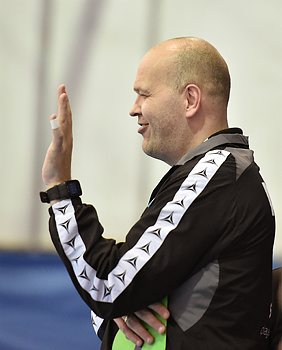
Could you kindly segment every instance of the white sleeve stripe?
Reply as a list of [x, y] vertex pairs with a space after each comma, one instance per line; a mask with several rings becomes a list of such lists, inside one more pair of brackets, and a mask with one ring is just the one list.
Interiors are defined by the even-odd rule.
[[65, 253], [71, 263], [75, 275], [80, 286], [90, 294], [94, 301], [98, 301], [111, 303], [129, 286], [136, 275], [140, 270], [154, 255], [161, 247], [168, 234], [177, 227], [181, 219], [189, 207], [204, 189], [231, 152], [228, 152], [223, 150], [209, 151], [195, 166], [181, 185], [174, 198], [163, 207], [154, 225], [147, 228], [134, 247], [125, 253], [115, 267], [108, 275], [106, 280], [97, 278], [97, 271], [90, 266], [84, 259], [83, 255], [86, 250], [84, 243], [79, 233], [74, 208], [70, 200], [65, 200], [53, 205], [58, 235]]
[[103, 319], [98, 316], [91, 310], [91, 319], [92, 325], [96, 334], [98, 335], [98, 332], [104, 320], [105, 319]]

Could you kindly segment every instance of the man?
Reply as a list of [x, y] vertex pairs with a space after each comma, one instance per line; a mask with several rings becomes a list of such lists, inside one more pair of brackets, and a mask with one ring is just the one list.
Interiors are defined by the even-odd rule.
[[[50, 233], [55, 246], [67, 269], [78, 292], [93, 311], [93, 324], [102, 341], [102, 349], [115, 349], [121, 335], [114, 320], [125, 330], [124, 323], [120, 317], [126, 315], [142, 315], [149, 304], [158, 311], [158, 302], [165, 299], [171, 316], [167, 320], [166, 332], [157, 348], [170, 350], [191, 349], [243, 350], [268, 348], [271, 317], [271, 285], [272, 251], [274, 235], [274, 214], [265, 185], [260, 175], [247, 139], [238, 128], [229, 129], [227, 121], [227, 107], [230, 89], [230, 78], [227, 65], [216, 49], [205, 40], [194, 38], [179, 38], [166, 41], [155, 46], [144, 56], [138, 69], [134, 87], [137, 97], [129, 115], [138, 118], [139, 132], [143, 138], [142, 148], [147, 155], [160, 159], [172, 166], [153, 192], [148, 205], [138, 222], [131, 228], [123, 244], [102, 237], [103, 230], [93, 206], [82, 204], [80, 197], [81, 191], [77, 181], [71, 181], [71, 159], [72, 145], [71, 112], [65, 87], [60, 85], [58, 95], [58, 114], [51, 116], [53, 139], [47, 153], [42, 172], [43, 179], [48, 191], [41, 194], [42, 200], [51, 203]], [[119, 350], [126, 349], [119, 345]]]

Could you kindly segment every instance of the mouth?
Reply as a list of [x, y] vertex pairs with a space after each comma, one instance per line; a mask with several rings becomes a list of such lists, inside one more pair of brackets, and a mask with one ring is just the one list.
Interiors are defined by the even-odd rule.
[[138, 128], [138, 133], [143, 134], [147, 129], [149, 125], [149, 123], [138, 123], [140, 126], [139, 130]]

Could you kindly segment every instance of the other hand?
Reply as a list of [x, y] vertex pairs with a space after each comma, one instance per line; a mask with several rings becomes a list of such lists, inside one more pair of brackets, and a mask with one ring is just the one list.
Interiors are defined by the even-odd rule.
[[159, 334], [165, 333], [166, 329], [165, 325], [156, 317], [156, 313], [164, 319], [168, 319], [170, 315], [168, 310], [165, 306], [160, 303], [156, 303], [151, 305], [147, 308], [134, 313], [128, 316], [114, 319], [119, 328], [125, 335], [128, 339], [138, 346], [142, 346], [143, 342], [151, 344], [154, 342], [154, 338], [148, 331], [145, 327], [143, 321], [149, 325], [156, 330]]

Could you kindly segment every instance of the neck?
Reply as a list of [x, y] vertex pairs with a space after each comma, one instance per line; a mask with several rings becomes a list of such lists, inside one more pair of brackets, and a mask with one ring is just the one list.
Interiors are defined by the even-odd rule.
[[198, 132], [192, 133], [187, 137], [189, 141], [177, 155], [174, 159], [167, 162], [169, 165], [173, 165], [177, 164], [180, 159], [186, 154], [190, 151], [198, 146], [215, 133], [228, 128], [228, 124], [226, 120], [225, 122], [216, 124], [211, 127], [201, 128]]

